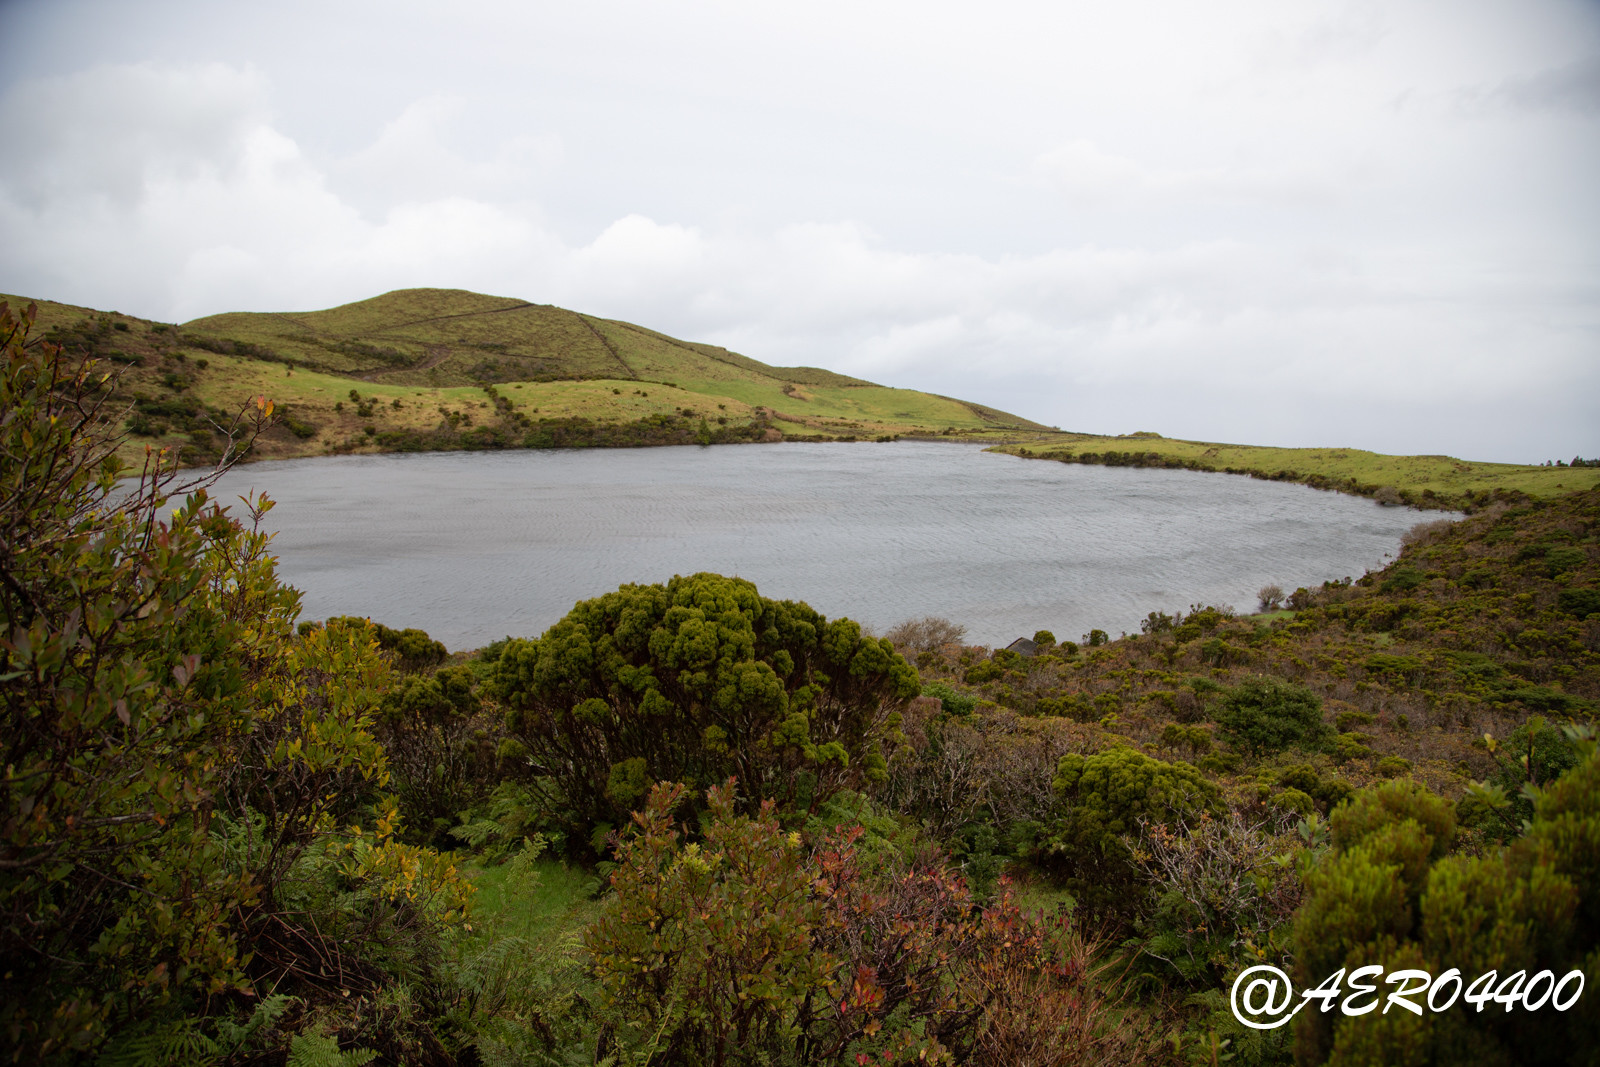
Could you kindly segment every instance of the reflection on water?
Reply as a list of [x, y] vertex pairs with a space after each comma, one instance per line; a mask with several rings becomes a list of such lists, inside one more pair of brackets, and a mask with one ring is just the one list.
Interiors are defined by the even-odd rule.
[[1134, 630], [1146, 613], [1208, 602], [1252, 608], [1255, 591], [1269, 582], [1291, 589], [1380, 567], [1418, 513], [1303, 487], [1227, 475], [1066, 465], [990, 454], [968, 445], [902, 442], [335, 457], [253, 465], [230, 473], [214, 493], [223, 503], [253, 488], [279, 502], [269, 516], [283, 578], [304, 591], [304, 617], [359, 613], [396, 627], [419, 626], [454, 649], [476, 647], [505, 635], [536, 636], [581, 600], [630, 582], [651, 583], [702, 570], [744, 576], [769, 597], [805, 600], [826, 616], [848, 615], [880, 631], [909, 616], [943, 615], [968, 627], [970, 640], [1000, 645], [1043, 628], [1072, 640], [1091, 629]]

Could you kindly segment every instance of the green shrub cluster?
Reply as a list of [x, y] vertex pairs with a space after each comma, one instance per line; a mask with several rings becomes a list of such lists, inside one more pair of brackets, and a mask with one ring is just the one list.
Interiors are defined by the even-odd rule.
[[901, 742], [901, 710], [921, 690], [917, 674], [886, 640], [870, 638], [850, 619], [827, 620], [803, 603], [764, 599], [748, 581], [700, 573], [652, 586], [631, 585], [580, 604], [536, 641], [512, 640], [503, 647], [495, 666], [495, 693], [509, 706], [507, 725], [536, 771], [557, 784], [577, 841], [590, 839], [595, 828], [623, 824], [653, 781], [676, 781], [703, 789], [734, 775], [752, 803], [771, 798], [805, 809], [839, 791], [885, 780], [887, 755]]
[[1457, 825], [1451, 805], [1412, 782], [1393, 782], [1359, 794], [1331, 819], [1333, 848], [1305, 874], [1306, 898], [1295, 923], [1296, 982], [1309, 989], [1343, 970], [1376, 963], [1390, 970], [1417, 967], [1437, 976], [1458, 968], [1465, 984], [1494, 971], [1483, 993], [1490, 1008], [1482, 1012], [1465, 997], [1443, 1013], [1384, 1012], [1350, 1019], [1338, 1012], [1303, 1011], [1295, 1022], [1299, 1060], [1310, 1063], [1568, 1064], [1600, 1045], [1600, 1027], [1593, 1011], [1507, 1011], [1489, 997], [1518, 995], [1538, 972], [1549, 969], [1557, 980], [1572, 970], [1600, 972], [1600, 757], [1590, 741], [1581, 761], [1537, 796], [1526, 833], [1508, 846], [1476, 855], [1450, 852]]
[[1132, 904], [1127, 889], [1138, 877], [1128, 840], [1147, 824], [1168, 825], [1222, 810], [1219, 789], [1192, 766], [1182, 762], [1170, 763], [1148, 757], [1130, 748], [1114, 747], [1092, 756], [1066, 755], [1058, 763], [1052, 784], [1061, 808], [1049, 824], [1040, 848], [1044, 857], [1064, 870], [1065, 883], [1084, 904], [1113, 913]]

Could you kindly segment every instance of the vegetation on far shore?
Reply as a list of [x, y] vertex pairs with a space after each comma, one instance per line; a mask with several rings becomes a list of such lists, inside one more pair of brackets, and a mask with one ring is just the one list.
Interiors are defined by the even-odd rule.
[[1497, 501], [1514, 504], [1519, 498], [1548, 498], [1600, 485], [1600, 462], [1576, 457], [1542, 466], [1469, 461], [1439, 455], [1395, 456], [1348, 448], [1281, 448], [1168, 439], [1149, 431], [1122, 436], [1057, 433], [994, 446], [994, 450], [1024, 457], [1069, 463], [1234, 473], [1376, 498], [1382, 504], [1430, 509], [1471, 511]]

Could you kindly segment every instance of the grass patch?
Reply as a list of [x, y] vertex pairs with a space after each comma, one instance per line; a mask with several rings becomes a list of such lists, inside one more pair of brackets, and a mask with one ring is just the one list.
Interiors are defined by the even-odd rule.
[[1416, 507], [1471, 510], [1499, 499], [1546, 498], [1600, 486], [1600, 468], [1551, 467], [1469, 461], [1438, 455], [1396, 456], [1343, 448], [1284, 448], [1176, 440], [1147, 435], [1117, 437], [1064, 433], [1001, 446], [998, 450], [1022, 457], [1114, 466], [1161, 467], [1244, 474], [1260, 478], [1295, 482]]
[[490, 936], [513, 935], [539, 942], [552, 942], [580, 931], [598, 912], [599, 903], [592, 898], [600, 883], [595, 874], [556, 860], [541, 858], [523, 866], [511, 861], [487, 868], [473, 861], [462, 865], [462, 872], [479, 890], [473, 902], [474, 931]]

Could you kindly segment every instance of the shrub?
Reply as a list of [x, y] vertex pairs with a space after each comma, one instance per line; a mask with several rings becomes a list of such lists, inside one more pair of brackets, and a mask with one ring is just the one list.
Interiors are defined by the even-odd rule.
[[1088, 947], [1062, 919], [1051, 922], [1022, 913], [1005, 890], [989, 908], [977, 908], [960, 877], [932, 859], [873, 872], [858, 847], [859, 828], [807, 845], [800, 833], [784, 834], [769, 801], [753, 816], [738, 815], [731, 784], [707, 791], [707, 824], [702, 842], [685, 844], [670, 815], [686, 796], [682, 786], [659, 784], [618, 850], [608, 911], [583, 935], [615, 1025], [606, 1052], [637, 1054], [671, 1063], [835, 1063], [908, 1062], [991, 1064], [1095, 1062], [1132, 1042], [1113, 1027], [1107, 999], [1116, 986], [1091, 963]]
[[[1539, 796], [1526, 838], [1479, 855], [1448, 854], [1455, 823], [1449, 806], [1412, 782], [1393, 782], [1361, 793], [1332, 817], [1333, 847], [1306, 876], [1306, 899], [1296, 918], [1297, 986], [1308, 988], [1356, 961], [1380, 963], [1390, 971], [1413, 966], [1438, 975], [1457, 967], [1466, 981], [1495, 969], [1508, 982], [1549, 969], [1557, 979], [1576, 968], [1592, 972], [1600, 957], [1600, 757], [1589, 743], [1581, 762]], [[1583, 1061], [1573, 1051], [1597, 1048], [1597, 1021], [1593, 1011], [1511, 1013], [1492, 1005], [1480, 1012], [1463, 1006], [1446, 1013], [1387, 1012], [1352, 1021], [1335, 1012], [1302, 1011], [1295, 1020], [1298, 1061], [1311, 1063], [1411, 1062], [1564, 1064]]]
[[1555, 577], [1567, 571], [1580, 567], [1587, 562], [1587, 553], [1581, 548], [1574, 546], [1563, 546], [1551, 549], [1545, 556], [1546, 572], [1550, 577]]
[[999, 662], [995, 660], [988, 660], [969, 667], [963, 674], [963, 681], [969, 685], [983, 685], [997, 680], [1003, 676], [1006, 668]]
[[1306, 687], [1277, 678], [1262, 676], [1248, 679], [1223, 694], [1211, 715], [1229, 744], [1254, 756], [1277, 751], [1294, 744], [1320, 744], [1329, 732], [1322, 719], [1320, 698]]
[[1375, 716], [1370, 713], [1357, 710], [1347, 710], [1339, 713], [1335, 718], [1335, 728], [1341, 732], [1348, 732], [1356, 727], [1369, 725], [1375, 721]]
[[1437, 519], [1418, 523], [1411, 527], [1402, 537], [1402, 544], [1407, 547], [1420, 546], [1439, 540], [1449, 534], [1456, 524], [1452, 519]]
[[1600, 614], [1600, 587], [1562, 589], [1557, 596], [1557, 605], [1561, 611], [1575, 616], [1581, 619]]
[[[448, 650], [442, 643], [431, 639], [424, 630], [413, 628], [398, 630], [355, 616], [341, 616], [328, 619], [326, 624], [331, 627], [345, 625], [364, 627], [370, 626], [382, 651], [388, 654], [398, 669], [407, 672], [422, 671], [442, 663], [448, 657]], [[302, 623], [302, 630], [309, 625]]]
[[1310, 795], [1298, 789], [1292, 788], [1286, 788], [1270, 797], [1269, 802], [1272, 807], [1301, 816], [1308, 816], [1315, 812], [1315, 802]]
[[[117, 485], [116, 439], [89, 368], [66, 367], [56, 346], [24, 343], [30, 312], [19, 325], [1, 305], [0, 488], [8, 504], [0, 514], [0, 697], [8, 749], [0, 839], [0, 949], [7, 963], [0, 985], [0, 1027], [19, 1062], [91, 1056], [109, 1033], [180, 1012], [222, 1008], [232, 997], [362, 957], [379, 922], [334, 941], [301, 908], [285, 907], [297, 871], [386, 779], [384, 756], [366, 726], [387, 671], [366, 628], [294, 636], [298, 593], [277, 581], [266, 535], [210, 505], [198, 482], [180, 507], [167, 506], [175, 476], [149, 465], [129, 489]], [[400, 848], [388, 836], [356, 838], [343, 832], [344, 885], [366, 902], [351, 920], [405, 915], [416, 938], [434, 921], [394, 901], [390, 891], [422, 892], [451, 881], [426, 854]], [[378, 967], [352, 965], [350, 982], [365, 990]], [[262, 400], [247, 432], [260, 431], [272, 409]], [[230, 828], [243, 826], [249, 840], [236, 848]], [[255, 524], [271, 505], [262, 500], [250, 506]]]
[[1241, 663], [1249, 657], [1249, 651], [1232, 644], [1219, 637], [1210, 637], [1201, 643], [1198, 650], [1201, 661], [1215, 667], [1224, 667]]
[[1175, 624], [1173, 616], [1163, 612], [1152, 611], [1140, 623], [1141, 632], [1145, 634], [1153, 634], [1173, 631]]
[[965, 716], [971, 714], [977, 703], [977, 696], [959, 692], [946, 683], [936, 681], [923, 686], [921, 695], [939, 700], [943, 712], [948, 715]]
[[1334, 759], [1340, 763], [1358, 759], [1363, 759], [1372, 755], [1372, 749], [1368, 746], [1369, 736], [1358, 732], [1342, 732], [1334, 740]]
[[1322, 779], [1309, 764], [1297, 764], [1284, 769], [1277, 776], [1277, 784], [1285, 788], [1303, 792], [1325, 807], [1331, 809], [1346, 799], [1351, 794], [1351, 785], [1340, 779]]
[[1217, 982], [1244, 957], [1254, 962], [1263, 951], [1270, 958], [1283, 956], [1300, 890], [1292, 868], [1280, 859], [1293, 850], [1292, 817], [1282, 814], [1257, 825], [1230, 811], [1216, 817], [1206, 814], [1170, 825], [1150, 823], [1141, 827], [1135, 859], [1151, 889], [1152, 910], [1140, 923], [1144, 953], [1166, 964], [1182, 980], [1199, 984]]
[[1427, 575], [1417, 568], [1407, 565], [1401, 565], [1390, 568], [1380, 585], [1380, 593], [1404, 593], [1415, 589], [1427, 579]]
[[[1580, 749], [1562, 730], [1551, 725], [1541, 716], [1536, 715], [1515, 729], [1503, 742], [1491, 743], [1490, 750], [1496, 761], [1495, 769], [1485, 782], [1487, 789], [1475, 798], [1482, 804], [1467, 800], [1467, 810], [1473, 813], [1475, 823], [1502, 838], [1518, 831], [1533, 814], [1533, 797], [1523, 788], [1547, 786], [1579, 763]], [[1487, 818], [1490, 812], [1497, 813], [1497, 819]]]
[[1204, 727], [1173, 722], [1165, 724], [1161, 736], [1162, 743], [1170, 747], [1182, 746], [1187, 747], [1193, 756], [1204, 756], [1212, 751], [1213, 743], [1209, 732]]
[[406, 815], [410, 839], [447, 848], [450, 840], [445, 836], [458, 814], [483, 800], [495, 785], [499, 731], [482, 710], [471, 669], [466, 666], [445, 667], [432, 674], [415, 674], [401, 678], [383, 697], [372, 731], [384, 748], [392, 776], [391, 788]]
[[1259, 610], [1264, 613], [1279, 610], [1282, 606], [1285, 596], [1284, 590], [1279, 586], [1272, 584], [1261, 588], [1258, 593], [1258, 602]]
[[1411, 761], [1395, 755], [1381, 757], [1376, 763], [1375, 770], [1378, 775], [1385, 778], [1394, 778], [1409, 774], [1412, 767]]
[[958, 644], [965, 635], [966, 628], [942, 617], [926, 616], [918, 620], [907, 620], [890, 629], [885, 636], [897, 649], [907, 649], [913, 652], [935, 651], [946, 646]]
[[608, 791], [614, 767], [641, 758], [646, 781], [675, 781], [703, 789], [736, 773], [752, 804], [772, 797], [788, 804], [814, 805], [841, 788], [863, 788], [886, 778], [884, 746], [900, 744], [901, 711], [920, 691], [919, 678], [887, 640], [872, 639], [851, 619], [826, 620], [803, 603], [767, 600], [747, 580], [700, 574], [650, 586], [629, 585], [597, 599], [582, 602], [536, 641], [509, 641], [496, 661], [493, 687], [509, 706], [507, 728], [522, 741], [535, 768], [560, 786], [580, 841], [599, 823], [625, 823], [631, 806]]
[[1082, 903], [1123, 914], [1133, 903], [1126, 890], [1139, 874], [1125, 838], [1138, 832], [1141, 824], [1170, 824], [1197, 816], [1202, 812], [1221, 812], [1219, 790], [1187, 762], [1169, 763], [1147, 757], [1129, 748], [1117, 747], [1091, 756], [1071, 754], [1061, 757], [1052, 784], [1060, 805], [1042, 844], [1043, 859], [1064, 867], [1068, 885]]

